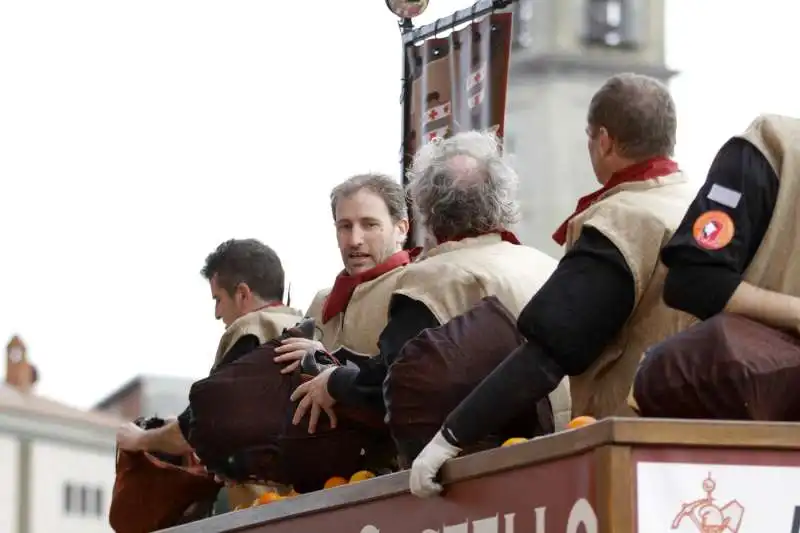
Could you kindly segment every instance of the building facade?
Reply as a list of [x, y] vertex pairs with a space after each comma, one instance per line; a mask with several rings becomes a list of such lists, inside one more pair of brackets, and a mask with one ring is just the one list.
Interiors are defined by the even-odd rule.
[[675, 74], [665, 65], [665, 0], [520, 0], [513, 6], [515, 30], [508, 91], [505, 132], [505, 143], [521, 176], [520, 194], [523, 218], [516, 230], [523, 242], [557, 257], [564, 252], [551, 238], [552, 233], [573, 210], [580, 197], [598, 188], [587, 153], [586, 116], [591, 97], [609, 76], [623, 72], [632, 72], [654, 76], [666, 82]]
[[35, 395], [36, 370], [28, 361], [25, 346], [18, 337], [14, 337], [6, 348], [6, 379], [0, 386], [0, 533], [104, 533], [112, 531], [108, 522], [108, 513], [115, 475], [115, 433], [122, 419], [111, 415], [83, 411]]
[[186, 378], [163, 376], [141, 375], [132, 379], [110, 394], [95, 406], [96, 411], [109, 413], [127, 420], [133, 420], [139, 417], [148, 417], [155, 416], [166, 418], [177, 416], [187, 407], [189, 393], [193, 380]]

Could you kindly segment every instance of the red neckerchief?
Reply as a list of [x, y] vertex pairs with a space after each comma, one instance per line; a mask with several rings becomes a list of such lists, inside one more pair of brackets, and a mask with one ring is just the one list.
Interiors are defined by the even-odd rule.
[[476, 233], [472, 234], [466, 234], [452, 238], [442, 239], [437, 239], [437, 244], [442, 244], [446, 242], [457, 242], [467, 238], [474, 238], [491, 234], [498, 234], [501, 238], [502, 241], [509, 242], [517, 245], [522, 244], [513, 232], [505, 230], [500, 230], [502, 231], [490, 232], [483, 234]]
[[255, 312], [274, 307], [282, 306], [284, 305], [282, 301], [271, 301], [273, 302], [269, 302], [262, 306], [253, 310], [253, 312]]
[[598, 190], [579, 199], [575, 211], [559, 227], [552, 236], [553, 240], [560, 245], [564, 245], [566, 241], [568, 224], [575, 217], [587, 209], [609, 190], [623, 183], [644, 181], [669, 175], [679, 170], [678, 164], [669, 158], [655, 157], [629, 166], [613, 174], [607, 183]]
[[343, 271], [337, 277], [334, 284], [323, 305], [322, 312], [322, 322], [326, 323], [335, 316], [345, 310], [356, 288], [362, 283], [370, 281], [396, 268], [409, 264], [420, 250], [403, 250], [392, 255], [385, 261], [366, 271], [355, 275], [350, 275]]

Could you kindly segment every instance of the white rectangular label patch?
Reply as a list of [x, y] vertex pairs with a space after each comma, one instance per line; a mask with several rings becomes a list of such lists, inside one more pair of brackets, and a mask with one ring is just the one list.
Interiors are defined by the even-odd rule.
[[739, 192], [717, 184], [713, 184], [706, 198], [733, 209], [737, 207], [740, 201], [742, 194]]

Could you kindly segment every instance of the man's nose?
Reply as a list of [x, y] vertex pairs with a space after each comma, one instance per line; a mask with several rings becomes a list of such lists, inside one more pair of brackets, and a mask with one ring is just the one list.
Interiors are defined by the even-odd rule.
[[357, 247], [364, 243], [364, 233], [362, 229], [358, 226], [354, 226], [350, 234], [350, 241], [348, 244], [352, 247]]

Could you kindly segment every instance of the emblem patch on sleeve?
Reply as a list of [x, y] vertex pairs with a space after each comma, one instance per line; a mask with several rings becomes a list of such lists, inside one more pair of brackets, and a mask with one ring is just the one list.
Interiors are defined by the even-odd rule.
[[702, 213], [695, 221], [693, 227], [693, 235], [695, 240], [700, 247], [710, 250], [718, 250], [728, 245], [733, 238], [735, 230], [734, 223], [730, 216], [722, 211], [715, 210]]

